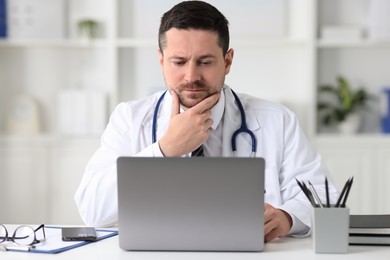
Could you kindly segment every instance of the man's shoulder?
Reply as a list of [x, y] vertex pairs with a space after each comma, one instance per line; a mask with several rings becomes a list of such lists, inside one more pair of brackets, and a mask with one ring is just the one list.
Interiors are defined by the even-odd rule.
[[128, 116], [133, 118], [138, 117], [149, 117], [153, 116], [154, 107], [155, 107], [157, 101], [162, 94], [164, 92], [162, 91], [156, 93], [146, 97], [136, 100], [130, 100], [119, 103], [116, 107], [114, 111], [115, 114], [120, 114], [124, 116]]
[[240, 92], [239, 97], [244, 106], [246, 110], [255, 110], [270, 111], [286, 113], [290, 113], [290, 110], [284, 105], [283, 104], [268, 100], [253, 96], [248, 94], [241, 93]]
[[144, 107], [150, 106], [154, 106], [159, 98], [164, 92], [165, 91], [160, 91], [151, 95], [135, 100], [130, 100], [120, 103], [119, 105], [130, 107], [141, 107], [146, 106]]
[[116, 108], [117, 109], [124, 110], [122, 109], [131, 110], [139, 110], [137, 111], [144, 109], [149, 110], [149, 108], [155, 106], [156, 103], [158, 99], [164, 92], [165, 91], [161, 91], [153, 94], [149, 96], [135, 100], [132, 100], [124, 101], [118, 104]]

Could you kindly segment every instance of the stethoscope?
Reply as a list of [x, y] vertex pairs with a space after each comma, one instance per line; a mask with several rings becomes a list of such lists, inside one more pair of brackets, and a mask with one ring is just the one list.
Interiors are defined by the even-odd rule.
[[[254, 134], [251, 130], [248, 129], [246, 122], [246, 117], [244, 109], [240, 100], [237, 94], [232, 90], [231, 90], [236, 102], [241, 115], [241, 125], [233, 134], [231, 140], [232, 150], [235, 156], [237, 151], [236, 143], [236, 139], [239, 134], [244, 133], [248, 134], [250, 136], [252, 144], [252, 151], [250, 155], [250, 157], [255, 157], [257, 148], [257, 143], [256, 138]], [[157, 139], [156, 137], [157, 127], [157, 118], [160, 105], [164, 98], [167, 91], [165, 91], [160, 97], [157, 102], [154, 110], [152, 126], [152, 142], [155, 143]]]

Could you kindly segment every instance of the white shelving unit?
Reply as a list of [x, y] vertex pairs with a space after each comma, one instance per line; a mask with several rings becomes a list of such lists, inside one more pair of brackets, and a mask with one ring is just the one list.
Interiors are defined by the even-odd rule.
[[[66, 0], [68, 5], [68, 37], [63, 40], [24, 40], [20, 39], [0, 40], [0, 181], [7, 183], [7, 203], [0, 216], [3, 222], [11, 223], [38, 222], [62, 224], [77, 224], [81, 223], [72, 197], [84, 171], [85, 164], [99, 145], [100, 134], [87, 134], [64, 136], [58, 131], [57, 120], [58, 91], [69, 88], [94, 89], [107, 93], [108, 111], [104, 116], [106, 121], [110, 113], [119, 102], [143, 97], [165, 86], [157, 57], [157, 32], [161, 14], [179, 0], [160, 1], [154, 0]], [[334, 80], [336, 73], [343, 73], [352, 79], [352, 84], [361, 83], [377, 94], [375, 87], [390, 83], [390, 75], [386, 70], [390, 65], [390, 42], [373, 42], [365, 39], [351, 42], [324, 41], [318, 38], [319, 27], [327, 22], [344, 23], [343, 16], [350, 6], [358, 5], [358, 12], [346, 16], [362, 25], [365, 18], [361, 15], [369, 0], [316, 0], [287, 0], [278, 2], [284, 5], [285, 22], [282, 27], [282, 34], [276, 36], [262, 35], [257, 30], [259, 22], [257, 15], [238, 16], [244, 12], [260, 12], [265, 1], [248, 1], [249, 10], [232, 0], [214, 0], [209, 2], [219, 7], [232, 24], [231, 47], [236, 50], [231, 73], [226, 77], [226, 83], [236, 90], [285, 104], [296, 112], [304, 129], [328, 162], [338, 184], [342, 184], [352, 175], [356, 176], [351, 201], [351, 212], [376, 212], [382, 209], [389, 211], [390, 207], [386, 202], [372, 202], [375, 196], [386, 194], [386, 190], [380, 180], [390, 180], [384, 174], [390, 170], [390, 165], [385, 159], [389, 153], [390, 139], [378, 133], [378, 129], [348, 138], [334, 134], [323, 134], [318, 130], [316, 115], [316, 88], [320, 84]], [[42, 114], [43, 131], [39, 135], [21, 136], [7, 133], [5, 123], [7, 102], [18, 93], [28, 93], [38, 100]], [[77, 39], [75, 27], [76, 20], [83, 17], [91, 17], [99, 21], [102, 29], [98, 38], [91, 41]], [[14, 187], [24, 179], [28, 183], [18, 195], [11, 195]], [[342, 8], [339, 18], [333, 15], [338, 8]], [[371, 184], [382, 187], [373, 192]], [[245, 32], [248, 26], [251, 32]]]
[[[341, 75], [346, 77], [354, 87], [364, 86], [367, 91], [378, 98], [382, 87], [390, 85], [390, 75], [386, 70], [390, 65], [390, 40], [372, 40], [369, 36], [367, 22], [372, 0], [318, 0], [317, 30], [315, 43], [316, 55], [315, 59], [316, 73], [315, 87], [324, 84], [335, 83], [336, 76]], [[390, 195], [388, 190], [390, 165], [387, 159], [389, 155], [390, 137], [381, 133], [379, 99], [372, 101], [371, 109], [363, 115], [363, 122], [361, 133], [349, 136], [332, 133], [323, 133], [316, 123], [315, 143], [326, 161], [337, 183], [342, 185], [349, 177], [354, 176], [354, 183], [351, 193], [349, 204], [352, 213], [388, 213], [390, 209], [390, 204], [383, 199]], [[323, 25], [356, 26], [363, 30], [363, 38], [354, 40], [331, 40], [321, 39], [321, 29]]]

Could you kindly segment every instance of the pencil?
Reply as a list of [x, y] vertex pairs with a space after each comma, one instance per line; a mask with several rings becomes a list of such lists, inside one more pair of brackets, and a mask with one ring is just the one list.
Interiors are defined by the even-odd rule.
[[311, 193], [310, 190], [308, 190], [305, 184], [299, 181], [295, 178], [298, 185], [301, 189], [302, 191], [305, 195], [312, 205], [314, 207], [316, 207], [316, 205]]
[[340, 195], [339, 196], [339, 197], [336, 203], [335, 207], [339, 207], [342, 199], [343, 199], [344, 194], [346, 191], [349, 181], [350, 183], [350, 178], [345, 184]]
[[323, 208], [323, 205], [321, 200], [314, 187], [310, 181], [308, 182], [311, 188], [311, 190], [320, 207]]
[[353, 176], [350, 180], [350, 181], [347, 188], [346, 193], [343, 200], [342, 204], [339, 206], [344, 207], [346, 206], [346, 202], [351, 188], [353, 181]]
[[330, 203], [329, 192], [328, 182], [327, 177], [325, 177], [325, 181], [326, 197], [326, 203], [327, 207], [330, 207]]

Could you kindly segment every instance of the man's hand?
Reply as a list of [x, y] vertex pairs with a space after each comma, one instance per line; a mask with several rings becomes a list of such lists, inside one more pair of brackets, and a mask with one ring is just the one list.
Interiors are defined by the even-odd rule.
[[180, 101], [176, 92], [171, 89], [172, 101], [172, 111], [168, 129], [165, 135], [160, 139], [159, 144], [161, 150], [165, 157], [177, 156], [181, 156], [194, 150], [209, 138], [209, 130], [213, 123], [213, 121], [210, 117], [211, 113], [210, 109], [216, 104], [219, 99], [220, 94], [216, 93], [208, 97], [193, 107], [180, 114]]
[[274, 239], [279, 237], [283, 237], [287, 235], [292, 226], [292, 220], [290, 215], [284, 211], [279, 209], [277, 209], [266, 203], [265, 206], [264, 210], [264, 215], [265, 231], [264, 229], [265, 242], [268, 242]]

